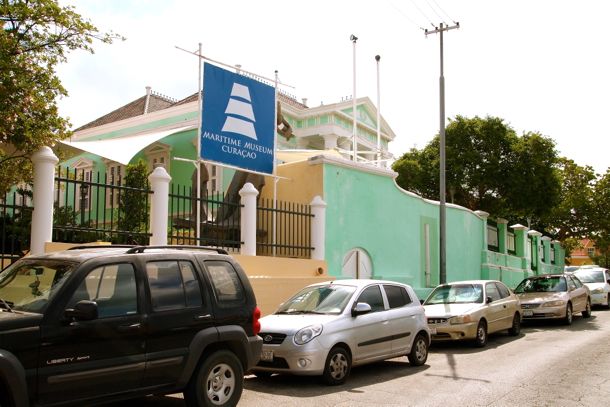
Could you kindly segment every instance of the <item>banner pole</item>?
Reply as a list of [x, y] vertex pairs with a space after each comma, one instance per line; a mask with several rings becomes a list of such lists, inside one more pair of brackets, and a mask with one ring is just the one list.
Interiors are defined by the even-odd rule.
[[[200, 234], [201, 224], [201, 168], [200, 170], [201, 164], [200, 160], [201, 158], [201, 139], [202, 117], [202, 83], [203, 79], [202, 64], [202, 59], [198, 58], [199, 63], [198, 66], [198, 129], [197, 136], [196, 181], [196, 242], [200, 246], [201, 238]], [[201, 56], [202, 50], [202, 43], [199, 43], [198, 52], [199, 56]]]
[[[278, 99], [278, 70], [275, 70], [275, 87], [274, 120], [273, 122], [274, 126], [273, 133], [274, 137], [273, 150], [273, 175], [276, 176], [277, 166], [277, 161], [276, 157], [277, 151], [277, 117], [278, 111], [277, 107]], [[276, 244], [277, 234], [276, 230], [277, 212], [277, 185], [279, 178], [274, 178], [273, 201], [273, 242], [272, 240], [273, 248], [273, 256], [276, 257]]]

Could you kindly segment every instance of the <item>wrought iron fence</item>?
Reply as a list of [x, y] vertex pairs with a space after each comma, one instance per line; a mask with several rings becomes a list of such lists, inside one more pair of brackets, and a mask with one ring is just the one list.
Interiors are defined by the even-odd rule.
[[281, 201], [277, 201], [275, 207], [272, 199], [259, 199], [257, 211], [257, 254], [262, 255], [284, 257], [310, 258], [313, 247], [311, 247], [311, 221], [314, 216], [309, 205]]
[[55, 177], [55, 200], [53, 232], [53, 242], [81, 243], [97, 241], [109, 241], [113, 243], [134, 244], [147, 244], [150, 236], [149, 230], [149, 196], [152, 192], [147, 184], [145, 188], [132, 188], [124, 185], [124, 179], [119, 176], [109, 176], [105, 173], [102, 177], [98, 171], [94, 178], [91, 171], [66, 168], [62, 170], [60, 166]]
[[0, 264], [2, 268], [15, 261], [27, 253], [29, 249], [30, 242], [31, 220], [33, 208], [31, 200], [32, 194], [31, 190], [24, 188], [20, 188], [4, 195], [0, 202], [0, 230], [1, 234], [0, 239], [1, 250], [0, 257]]
[[[220, 192], [208, 194], [206, 191], [203, 196], [197, 199], [195, 188], [171, 184], [169, 198], [169, 231], [168, 238], [171, 244], [200, 245], [223, 248], [230, 252], [238, 252], [242, 243], [240, 226], [241, 220], [241, 205], [238, 197], [232, 196]], [[197, 209], [198, 205], [200, 209], [200, 238], [196, 238], [197, 228]]]

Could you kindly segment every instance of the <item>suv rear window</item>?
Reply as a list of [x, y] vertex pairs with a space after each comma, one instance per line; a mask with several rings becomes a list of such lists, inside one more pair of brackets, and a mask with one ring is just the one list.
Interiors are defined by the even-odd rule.
[[205, 264], [212, 282], [213, 289], [220, 306], [227, 305], [244, 302], [245, 298], [242, 284], [236, 271], [230, 263], [222, 261], [206, 261]]
[[156, 311], [178, 309], [201, 306], [202, 302], [201, 289], [192, 264], [187, 261], [181, 261], [174, 260], [170, 261], [161, 261], [147, 262], [146, 269], [150, 289], [153, 308]]

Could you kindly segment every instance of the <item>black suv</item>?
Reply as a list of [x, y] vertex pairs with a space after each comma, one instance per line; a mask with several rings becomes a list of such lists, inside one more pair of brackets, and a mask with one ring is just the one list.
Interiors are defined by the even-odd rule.
[[257, 364], [263, 342], [258, 335], [260, 314], [252, 288], [242, 268], [224, 250], [181, 246], [94, 246], [20, 259], [0, 273], [0, 406], [55, 405], [83, 405], [155, 394], [159, 395], [183, 392], [188, 406], [236, 406], [242, 392], [244, 372]]

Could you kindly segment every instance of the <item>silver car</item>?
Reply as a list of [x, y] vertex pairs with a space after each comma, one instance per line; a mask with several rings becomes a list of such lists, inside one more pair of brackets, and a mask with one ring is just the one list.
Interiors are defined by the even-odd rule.
[[573, 274], [585, 285], [589, 288], [590, 292], [591, 302], [592, 305], [601, 305], [609, 309], [610, 309], [610, 270], [599, 267], [597, 268], [584, 268], [576, 270]]
[[253, 371], [257, 376], [269, 376], [273, 373], [288, 373], [298, 375], [321, 375], [328, 385], [343, 384], [350, 373], [351, 367], [368, 363], [406, 355], [411, 365], [422, 366], [427, 360], [430, 335], [423, 309], [416, 294], [410, 286], [392, 281], [364, 280], [343, 280], [314, 284], [306, 287], [280, 306], [275, 313], [260, 319], [263, 344], [261, 359]]

